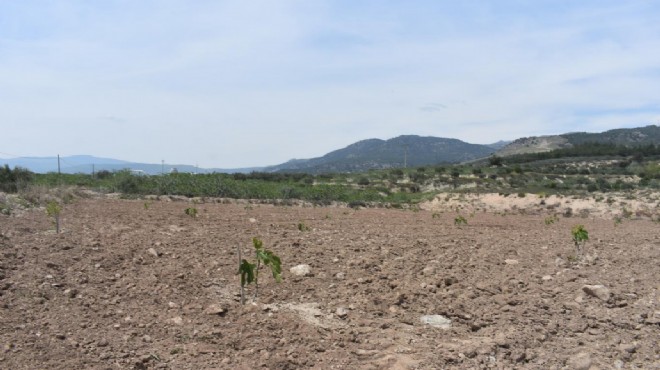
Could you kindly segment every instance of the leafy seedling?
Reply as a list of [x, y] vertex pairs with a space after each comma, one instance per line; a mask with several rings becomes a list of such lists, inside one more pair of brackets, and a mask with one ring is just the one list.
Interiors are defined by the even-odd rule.
[[297, 226], [298, 230], [302, 232], [310, 231], [311, 229], [306, 225], [302, 222], [299, 222]]
[[440, 218], [441, 217], [440, 213], [436, 212], [433, 212], [432, 215], [432, 219]]
[[193, 207], [190, 207], [185, 209], [185, 214], [193, 218], [196, 218], [198, 213], [198, 211], [197, 209]]
[[257, 238], [253, 238], [253, 245], [255, 249], [256, 259], [256, 263], [251, 263], [241, 257], [241, 251], [239, 246], [238, 248], [239, 264], [239, 273], [241, 281], [241, 304], [245, 304], [245, 296], [244, 291], [246, 286], [254, 282], [255, 284], [255, 290], [254, 299], [258, 299], [258, 284], [259, 270], [262, 265], [270, 267], [273, 277], [278, 283], [282, 281], [281, 270], [281, 259], [271, 251], [263, 248], [263, 242]]
[[461, 215], [458, 215], [454, 220], [454, 224], [459, 227], [462, 225], [467, 225], [468, 222], [467, 222], [466, 218]]
[[148, 202], [144, 202], [144, 204], [143, 205], [145, 210], [148, 210], [150, 206], [150, 203]]
[[557, 216], [555, 215], [547, 217], [544, 219], [545, 225], [549, 225], [553, 224], [559, 220]]
[[49, 201], [46, 207], [46, 213], [48, 216], [53, 218], [56, 230], [56, 233], [60, 233], [60, 216], [62, 208], [61, 207], [57, 201]]
[[589, 235], [587, 230], [585, 229], [583, 225], [576, 225], [571, 230], [573, 241], [575, 245], [576, 249], [576, 257], [579, 258], [586, 243], [589, 239]]

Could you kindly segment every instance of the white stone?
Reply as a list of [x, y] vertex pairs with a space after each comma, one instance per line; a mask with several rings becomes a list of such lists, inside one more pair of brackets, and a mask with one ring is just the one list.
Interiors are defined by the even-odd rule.
[[295, 275], [296, 276], [307, 276], [311, 275], [311, 268], [309, 265], [305, 264], [301, 264], [293, 267], [289, 270], [291, 274]]
[[425, 324], [427, 324], [433, 327], [444, 329], [449, 329], [452, 325], [452, 321], [449, 319], [441, 315], [425, 315], [420, 318], [420, 321]]
[[591, 296], [598, 298], [603, 301], [608, 301], [610, 298], [611, 294], [608, 288], [607, 288], [603, 285], [586, 285], [582, 287], [582, 289], [585, 293]]
[[574, 356], [567, 361], [568, 368], [572, 370], [587, 370], [591, 369], [592, 361], [589, 354], [583, 352]]

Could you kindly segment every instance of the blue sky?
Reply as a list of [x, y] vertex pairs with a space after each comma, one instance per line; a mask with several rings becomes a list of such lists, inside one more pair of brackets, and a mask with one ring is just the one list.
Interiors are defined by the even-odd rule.
[[217, 1], [175, 0], [67, 1], [0, 0], [0, 157], [88, 154], [135, 161], [197, 164], [201, 166], [230, 168], [276, 164], [290, 159], [319, 156], [362, 139], [412, 134], [451, 137], [474, 143], [489, 143], [504, 139], [578, 131], [598, 131], [660, 123], [660, 1], [561, 0], [369, 1]]

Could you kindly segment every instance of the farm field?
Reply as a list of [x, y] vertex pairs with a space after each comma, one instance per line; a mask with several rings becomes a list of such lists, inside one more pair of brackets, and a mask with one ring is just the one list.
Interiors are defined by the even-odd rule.
[[[618, 224], [608, 217], [560, 217], [546, 224], [547, 214], [505, 214], [472, 210], [465, 225], [455, 226], [456, 212], [427, 203], [418, 211], [378, 208], [311, 207], [209, 202], [194, 204], [186, 201], [94, 198], [77, 200], [63, 207], [60, 235], [42, 209], [28, 209], [0, 219], [0, 369], [259, 369], [647, 369], [660, 368], [660, 226], [650, 219], [625, 219]], [[258, 237], [282, 259], [284, 282], [277, 284], [267, 270], [261, 270], [258, 300], [240, 305], [237, 246], [242, 247], [242, 256], [253, 258], [252, 237]], [[591, 235], [581, 262], [576, 262], [570, 228], [582, 223]], [[440, 315], [452, 321], [443, 329], [421, 322], [424, 315]], [[310, 274], [296, 277], [289, 269], [300, 264], [310, 265]], [[184, 213], [189, 206], [199, 210], [196, 219]]]

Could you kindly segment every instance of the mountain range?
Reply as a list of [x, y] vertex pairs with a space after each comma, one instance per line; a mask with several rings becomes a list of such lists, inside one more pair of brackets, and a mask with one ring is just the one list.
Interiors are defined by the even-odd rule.
[[[220, 172], [229, 173], [262, 171], [267, 172], [301, 172], [312, 173], [335, 172], [359, 172], [375, 169], [410, 167], [447, 163], [459, 163], [487, 157], [491, 155], [506, 156], [525, 153], [540, 152], [570, 147], [588, 142], [610, 143], [629, 146], [652, 144], [660, 146], [660, 127], [653, 125], [643, 127], [611, 130], [600, 133], [591, 133], [581, 132], [558, 135], [526, 137], [509, 142], [501, 141], [488, 145], [472, 144], [456, 139], [410, 135], [399, 136], [388, 140], [370, 139], [359, 141], [344, 148], [333, 151], [323, 156], [309, 159], [293, 159], [279, 165], [260, 167], [225, 169], [215, 168], [201, 168], [189, 165], [155, 164], [139, 163], [108, 158], [102, 158], [86, 155], [67, 156], [59, 159], [61, 173], [90, 173], [103, 170], [112, 171], [127, 169], [137, 172], [151, 175], [172, 172], [205, 173]], [[38, 173], [58, 172], [58, 157], [21, 157], [9, 159], [0, 159], [0, 165], [19, 166]]]

